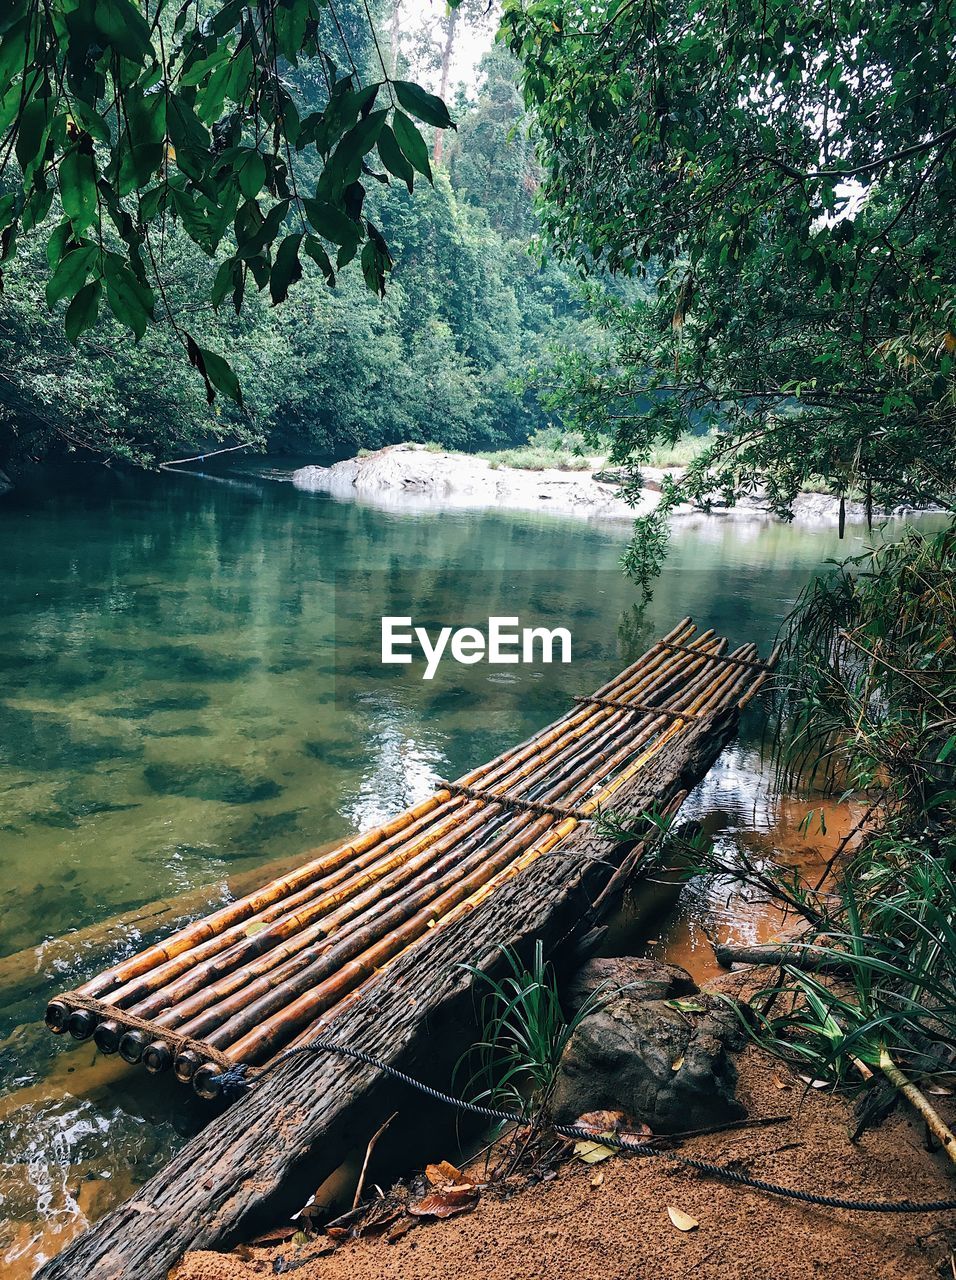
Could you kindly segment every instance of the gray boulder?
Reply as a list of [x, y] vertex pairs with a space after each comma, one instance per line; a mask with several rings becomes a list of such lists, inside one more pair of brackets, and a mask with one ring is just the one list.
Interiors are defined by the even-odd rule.
[[747, 1113], [735, 1096], [737, 1072], [730, 1050], [740, 1046], [740, 1028], [734, 1013], [719, 1002], [699, 992], [686, 970], [652, 961], [627, 958], [590, 961], [570, 982], [566, 1002], [569, 1013], [580, 1008], [589, 993], [607, 982], [611, 987], [596, 1010], [586, 1014], [570, 1039], [560, 1062], [553, 1100], [555, 1119], [568, 1124], [584, 1113], [599, 1110], [620, 1110], [658, 1135], [707, 1127], [741, 1118]]

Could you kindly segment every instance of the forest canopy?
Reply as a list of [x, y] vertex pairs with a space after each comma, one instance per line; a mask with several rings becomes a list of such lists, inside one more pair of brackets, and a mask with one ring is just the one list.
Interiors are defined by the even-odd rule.
[[[408, 439], [434, 439], [453, 447], [483, 447], [520, 442], [549, 420], [524, 378], [559, 339], [580, 348], [590, 328], [568, 269], [538, 266], [527, 254], [537, 169], [528, 142], [510, 137], [523, 114], [513, 58], [499, 47], [483, 63], [480, 91], [457, 104], [460, 138], [437, 97], [417, 88], [408, 58], [399, 5], [370, 9], [360, 0], [183, 6], [115, 0], [41, 6], [31, 1], [13, 6], [0, 21], [6, 76], [0, 112], [6, 162], [0, 181], [5, 294], [0, 301], [0, 467], [66, 450], [148, 464], [222, 442], [268, 442], [276, 448], [347, 451]], [[443, 82], [456, 35], [469, 20], [467, 9], [437, 25]], [[441, 164], [429, 158], [441, 125], [450, 126]]]
[[546, 236], [555, 252], [587, 273], [608, 269], [643, 279], [646, 296], [632, 307], [609, 302], [603, 313], [612, 339], [601, 359], [570, 355], [553, 403], [570, 421], [594, 432], [613, 431], [615, 460], [636, 472], [653, 444], [707, 425], [718, 434], [653, 518], [642, 525], [631, 566], [642, 572], [654, 566], [641, 558], [663, 538], [668, 509], [684, 497], [704, 504], [761, 489], [783, 515], [801, 487], [822, 481], [833, 494], [859, 496], [871, 510], [902, 503], [951, 505], [956, 488], [954, 247], [948, 224], [956, 193], [956, 50], [953, 2], [900, 5], [887, 0], [612, 2], [571, 8], [561, 0], [507, 0], [503, 31], [522, 64], [523, 89], [543, 169], [541, 208]]

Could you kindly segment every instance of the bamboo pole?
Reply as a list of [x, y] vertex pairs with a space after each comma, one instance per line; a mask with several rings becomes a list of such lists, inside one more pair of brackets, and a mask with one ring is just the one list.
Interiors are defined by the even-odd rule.
[[180, 930], [165, 942], [156, 944], [135, 956], [112, 967], [78, 989], [79, 993], [101, 998], [109, 990], [146, 972], [156, 964], [166, 961], [202, 940], [213, 936], [217, 930], [239, 920], [246, 919], [261, 907], [266, 906], [360, 853], [429, 812], [451, 796], [446, 792], [438, 792], [390, 821], [340, 846], [334, 851], [308, 863], [294, 872], [270, 882], [257, 892], [230, 904]]
[[[259, 995], [264, 995], [281, 983], [313, 965], [329, 949], [329, 939], [344, 937], [367, 922], [374, 922], [387, 905], [429, 883], [444, 872], [456, 873], [463, 865], [465, 853], [486, 841], [488, 822], [483, 812], [480, 827], [477, 819], [448, 835], [420, 859], [419, 874], [385, 886], [383, 881], [366, 893], [350, 900], [341, 908], [252, 964], [203, 990], [189, 999], [167, 1009], [155, 1019], [157, 1028], [174, 1027], [193, 1038], [204, 1036]], [[498, 814], [495, 826], [504, 826], [507, 815]]]
[[928, 1129], [940, 1143], [949, 1159], [956, 1164], [956, 1137], [926, 1097], [903, 1073], [893, 1060], [888, 1050], [883, 1046], [880, 1051], [879, 1064], [880, 1069], [893, 1086], [906, 1098], [922, 1117]]
[[[239, 904], [234, 904], [186, 929], [166, 942], [101, 975], [80, 989], [80, 993], [105, 998], [124, 1007], [135, 1005], [144, 995], [142, 988], [128, 984], [115, 985], [133, 969], [137, 978], [148, 972], [147, 990], [158, 990], [171, 978], [221, 950], [244, 932], [238, 925], [226, 941], [222, 941], [222, 927], [235, 917], [247, 926], [250, 918], [268, 923], [278, 917], [282, 906], [276, 906], [275, 890], [281, 886], [285, 894], [305, 877], [306, 883], [299, 900], [313, 896], [314, 884], [312, 873], [318, 865], [328, 866], [325, 859], [271, 883]], [[504, 768], [513, 772], [513, 761], [519, 761], [545, 739], [559, 742], [576, 721], [596, 719], [592, 712], [565, 717], [566, 723], [558, 722], [557, 731], [546, 729], [533, 736], [526, 744], [509, 750], [495, 760], [466, 774], [464, 778], [473, 783], [489, 773], [493, 776]], [[695, 629], [688, 618], [683, 620], [661, 642], [605, 687], [618, 691], [638, 680], [639, 687], [647, 684], [649, 675], [668, 656], [659, 644], [673, 639], [688, 640]], [[118, 1024], [111, 1021], [100, 1030], [101, 1047], [107, 1052], [116, 1048]], [[349, 845], [341, 846], [327, 857], [340, 865], [343, 851], [370, 845], [367, 835]], [[370, 834], [381, 835], [417, 811], [413, 810]], [[266, 897], [271, 905], [257, 915], [246, 907]], [[50, 1015], [53, 1030], [61, 1030], [56, 1009], [51, 1004]], [[150, 1010], [134, 1009], [141, 1016], [150, 1016]], [[107, 994], [104, 990], [109, 979], [114, 989]], [[150, 954], [159, 964], [148, 965]], [[199, 948], [194, 945], [197, 938], [201, 940]], [[182, 957], [174, 966], [174, 957]]]
[[[406, 877], [404, 871], [400, 877], [393, 876], [365, 894], [329, 917], [323, 916], [320, 921], [305, 933], [299, 935], [289, 947], [284, 947], [271, 958], [267, 956], [250, 970], [249, 977], [257, 977], [287, 958], [290, 952], [300, 950], [317, 938], [328, 934], [372, 898], [384, 895], [386, 887], [390, 888]], [[180, 1027], [188, 1015], [210, 1006], [213, 1002], [212, 996], [225, 996], [242, 987], [243, 977], [239, 975], [216, 987], [211, 994], [204, 991], [198, 996], [175, 1009], [169, 1008], [156, 1019], [159, 1025]], [[208, 1029], [208, 1022], [201, 1020], [189, 1023], [185, 1033], [197, 1037]], [[292, 966], [283, 965], [283, 974], [295, 973], [304, 965], [301, 960]], [[459, 837], [472, 831], [477, 824], [475, 820], [459, 828]], [[132, 1010], [137, 1016], [146, 1017], [151, 1011], [140, 1005]], [[451, 843], [445, 839], [432, 852], [442, 851]], [[550, 765], [544, 768], [546, 777], [551, 780]], [[551, 798], [559, 792], [552, 788], [547, 798]], [[574, 749], [576, 743], [572, 741], [569, 748]], [[209, 970], [209, 976], [214, 976], [215, 970]], [[423, 860], [419, 859], [418, 864], [423, 866]], [[248, 994], [254, 994], [250, 988]]]
[[[338, 998], [405, 947], [433, 923], [445, 924], [443, 913], [450, 912], [449, 919], [457, 918], [456, 907], [485, 899], [489, 891], [489, 871], [495, 888], [503, 877], [509, 877], [551, 848], [579, 824], [571, 817], [561, 823], [538, 844], [515, 860], [509, 846], [492, 861], [485, 860], [475, 873], [440, 896], [427, 902], [422, 910], [393, 926], [393, 918], [388, 919], [387, 930], [361, 957], [347, 960], [329, 977], [310, 987], [276, 1011], [261, 1021], [260, 1010], [248, 1011], [235, 1023], [225, 1025], [209, 1042], [238, 1060], [258, 1062], [265, 1053], [275, 1052], [299, 1027]], [[725, 688], [735, 689], [742, 678], [725, 672], [727, 667], [709, 683], [708, 690], [695, 700], [694, 710], [709, 707]], [[660, 748], [656, 744], [634, 765], [588, 803], [592, 810]], [[198, 1091], [207, 1089], [216, 1069], [196, 1074], [195, 1084]], [[268, 1004], [273, 1008], [305, 981], [276, 993]], [[255, 1024], [241, 1039], [228, 1043], [232, 1031]], [[367, 935], [359, 935], [351, 940], [349, 952]], [[316, 969], [308, 974], [310, 985], [321, 974]], [[669, 739], [677, 732], [676, 728], [662, 736]], [[739, 651], [742, 659], [749, 647]]]
[[[274, 920], [273, 924], [252, 939], [246, 938], [247, 922], [240, 923], [225, 935], [205, 943], [189, 957], [193, 963], [192, 976], [185, 978], [172, 990], [162, 984], [190, 965], [187, 957], [181, 956], [153, 970], [146, 981], [147, 989], [157, 991], [152, 999], [136, 1002], [135, 997], [142, 994], [142, 986], [134, 983], [116, 990], [107, 998], [140, 1017], [149, 1018], [162, 1011], [169, 1002], [184, 996], [215, 975], [239, 964], [245, 957], [265, 951], [275, 940], [288, 938], [293, 930], [306, 922], [304, 918], [287, 915], [277, 917], [278, 907], [273, 907], [251, 919], [255, 922]], [[560, 740], [553, 734], [542, 759], [533, 759], [531, 765], [518, 771], [521, 777], [546, 772], [545, 760], [556, 752], [573, 750], [578, 742], [575, 736], [581, 730], [573, 727], [571, 738], [565, 731]], [[111, 1019], [97, 1027], [97, 1042], [106, 1053], [115, 1050], [122, 1034], [121, 1023]], [[654, 672], [647, 673], [647, 662], [634, 666], [639, 675], [638, 692], [661, 684], [662, 675]], [[323, 898], [316, 906], [313, 885], [301, 893], [313, 904], [307, 918], [314, 918], [329, 902]], [[222, 952], [228, 942], [236, 941], [237, 945], [209, 969], [202, 962], [212, 955]], [[128, 1055], [133, 1058], [142, 1047], [140, 1036], [134, 1033], [125, 1041]], [[672, 678], [678, 665], [665, 655], [663, 674]], [[493, 766], [472, 770], [469, 776], [477, 780]], [[504, 781], [512, 782], [513, 766], [504, 766]], [[350, 888], [361, 887], [367, 880], [349, 881]], [[576, 718], [600, 723], [602, 717], [586, 716]], [[433, 814], [419, 821], [433, 823], [438, 815]], [[520, 759], [521, 752], [510, 752], [508, 757]], [[633, 682], [616, 680], [613, 687]], [[662, 666], [659, 655], [652, 665]], [[670, 634], [684, 634], [678, 627]], [[388, 871], [394, 863], [389, 863], [383, 864]]]

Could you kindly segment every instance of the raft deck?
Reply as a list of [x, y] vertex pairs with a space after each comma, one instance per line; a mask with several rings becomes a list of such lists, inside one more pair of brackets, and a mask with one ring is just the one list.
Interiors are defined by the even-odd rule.
[[[204, 1097], [217, 1096], [221, 1072], [236, 1063], [263, 1065], [285, 1049], [322, 1034], [362, 997], [372, 979], [401, 962], [404, 971], [429, 939], [452, 928], [542, 858], [560, 858], [570, 838], [651, 778], [661, 753], [679, 760], [683, 739], [697, 741], [751, 699], [766, 679], [776, 657], [763, 664], [751, 643], [729, 652], [727, 641], [685, 619], [622, 673], [592, 694], [576, 697], [571, 711], [518, 746], [438, 789], [423, 802], [197, 921], [50, 1002], [45, 1020], [52, 1031], [95, 1040], [99, 1048], [156, 1072], [169, 1070]], [[675, 771], [663, 771], [668, 782], [653, 800], [660, 810], [678, 798]]]

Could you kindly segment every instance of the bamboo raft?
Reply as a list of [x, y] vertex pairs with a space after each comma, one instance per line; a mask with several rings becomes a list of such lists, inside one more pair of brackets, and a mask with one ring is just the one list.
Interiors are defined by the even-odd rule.
[[[288, 1047], [316, 1037], [360, 999], [373, 978], [402, 959], [412, 959], [425, 940], [456, 925], [540, 859], [559, 853], [572, 832], [591, 822], [647, 771], [665, 748], [679, 748], [681, 735], [701, 731], [749, 701], [767, 678], [776, 656], [761, 664], [753, 644], [728, 653], [726, 641], [684, 619], [635, 663], [592, 695], [576, 698], [571, 711], [524, 742], [439, 789], [422, 802], [204, 917], [49, 1002], [45, 1019], [52, 1032], [94, 1041], [103, 1054], [115, 1053], [155, 1074], [169, 1070], [203, 1097], [216, 1097], [220, 1073], [236, 1063], [262, 1065]], [[661, 808], [681, 797], [673, 788], [659, 797]]]

